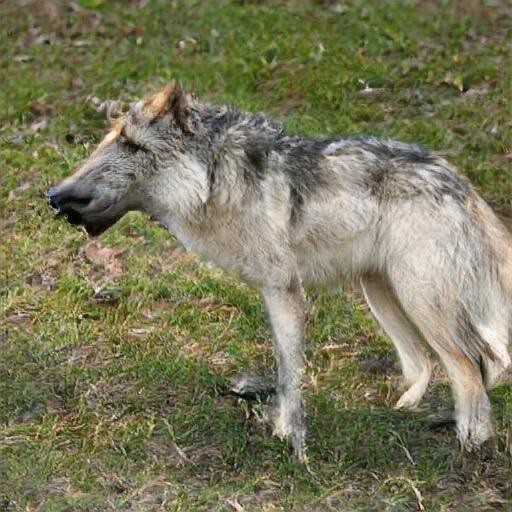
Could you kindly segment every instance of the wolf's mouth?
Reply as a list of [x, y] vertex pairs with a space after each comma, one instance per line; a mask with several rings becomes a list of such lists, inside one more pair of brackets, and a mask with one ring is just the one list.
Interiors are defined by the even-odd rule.
[[123, 216], [121, 215], [103, 216], [110, 207], [102, 210], [102, 211], [91, 214], [84, 214], [79, 211], [78, 210], [68, 206], [57, 210], [57, 216], [61, 217], [65, 217], [70, 224], [84, 227], [88, 235], [93, 236], [99, 236], [118, 221]]
[[73, 209], [69, 208], [65, 209], [61, 209], [57, 210], [57, 216], [64, 216], [66, 217], [68, 222], [73, 225], [80, 225], [82, 222], [82, 218], [81, 214], [77, 211]]
[[89, 236], [99, 236], [118, 221], [120, 217], [114, 218], [106, 222], [98, 223], [92, 223], [84, 222], [83, 225], [86, 231]]

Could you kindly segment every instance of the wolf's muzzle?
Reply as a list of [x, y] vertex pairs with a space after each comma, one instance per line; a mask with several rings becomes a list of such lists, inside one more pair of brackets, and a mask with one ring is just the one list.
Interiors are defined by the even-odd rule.
[[73, 188], [68, 187], [62, 190], [59, 190], [58, 187], [53, 187], [48, 190], [47, 196], [52, 207], [57, 210], [61, 210], [63, 208], [67, 205], [75, 205], [85, 207], [91, 202], [93, 198], [88, 196], [79, 195], [74, 192]]
[[79, 196], [74, 192], [72, 188], [66, 188], [60, 191], [58, 187], [53, 187], [48, 190], [47, 195], [50, 205], [56, 210], [58, 214], [65, 215], [70, 223], [76, 225], [83, 223], [82, 215], [79, 210], [88, 206], [92, 200], [92, 197]]
[[116, 210], [111, 203], [79, 192], [76, 187], [67, 185], [63, 187], [59, 186], [53, 187], [48, 190], [47, 195], [49, 203], [56, 211], [58, 215], [65, 216], [70, 224], [84, 226], [88, 234], [92, 236], [98, 236], [120, 219], [125, 211]]

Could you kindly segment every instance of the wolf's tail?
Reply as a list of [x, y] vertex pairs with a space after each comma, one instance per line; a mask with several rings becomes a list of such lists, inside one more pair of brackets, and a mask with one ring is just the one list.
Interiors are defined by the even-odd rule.
[[485, 312], [479, 308], [478, 313], [470, 315], [474, 334], [481, 339], [477, 343], [479, 348], [482, 376], [487, 388], [512, 379], [512, 361], [511, 357], [512, 341], [512, 235], [485, 202], [479, 200], [475, 206], [474, 212], [482, 229], [483, 242], [488, 255], [487, 276], [483, 281], [480, 291], [480, 303], [485, 305]]

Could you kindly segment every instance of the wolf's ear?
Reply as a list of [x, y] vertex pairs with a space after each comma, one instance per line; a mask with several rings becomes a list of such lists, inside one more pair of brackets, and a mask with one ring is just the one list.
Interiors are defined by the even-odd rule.
[[160, 91], [145, 101], [144, 109], [150, 116], [155, 118], [167, 115], [171, 115], [180, 128], [186, 132], [190, 132], [189, 123], [189, 109], [187, 96], [181, 85], [173, 80]]

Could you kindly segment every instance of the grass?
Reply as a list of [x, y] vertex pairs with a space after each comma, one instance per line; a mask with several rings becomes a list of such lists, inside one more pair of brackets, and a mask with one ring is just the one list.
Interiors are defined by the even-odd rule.
[[399, 395], [399, 375], [392, 347], [359, 300], [339, 290], [311, 297], [307, 330], [308, 368], [305, 386], [311, 472], [294, 461], [288, 445], [271, 437], [249, 407], [221, 394], [228, 378], [243, 368], [270, 374], [274, 365], [265, 313], [257, 293], [185, 253], [174, 239], [140, 215], [130, 214], [102, 238], [102, 245], [125, 250], [117, 259], [124, 271], [117, 279], [84, 255], [85, 234], [54, 218], [43, 196], [46, 188], [71, 172], [103, 134], [105, 120], [90, 107], [88, 97], [136, 99], [176, 76], [206, 98], [252, 110], [266, 110], [285, 121], [291, 132], [310, 134], [376, 134], [417, 142], [444, 152], [469, 177], [491, 205], [502, 212], [512, 207], [512, 130], [509, 2], [449, 1], [369, 2], [228, 2], [83, 0], [73, 3], [45, 1], [2, 3], [0, 122], [2, 261], [2, 310], [0, 340], [0, 511], [166, 510], [171, 511], [350, 511], [487, 511], [511, 508], [512, 388], [504, 385], [491, 392], [497, 436], [477, 454], [460, 454], [452, 430], [428, 428], [432, 419], [448, 413], [453, 403], [445, 380], [439, 375], [418, 413], [395, 412], [390, 408]]

